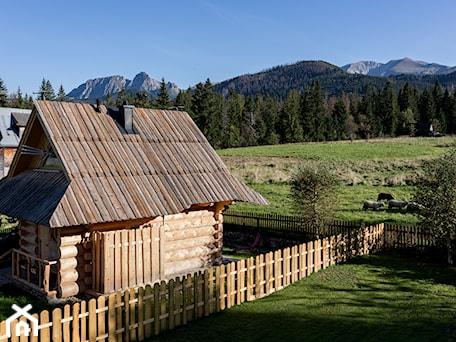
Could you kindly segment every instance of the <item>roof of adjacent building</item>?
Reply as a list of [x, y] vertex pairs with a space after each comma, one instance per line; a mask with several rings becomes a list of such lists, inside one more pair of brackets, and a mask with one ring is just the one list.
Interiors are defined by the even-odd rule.
[[27, 110], [27, 112], [15, 110], [11, 112], [12, 122], [13, 123], [17, 126], [21, 127], [25, 127], [27, 123], [30, 116], [31, 110]]
[[[147, 218], [182, 212], [195, 204], [228, 201], [245, 201], [268, 205], [267, 200], [232, 176], [224, 164], [187, 113], [175, 111], [133, 108], [134, 134], [127, 134], [113, 117], [108, 108], [101, 106], [98, 113], [96, 106], [89, 104], [42, 101], [35, 101], [30, 121], [38, 120], [62, 166], [61, 170], [44, 170], [19, 167], [22, 154], [16, 156], [8, 176], [0, 182], [0, 213], [52, 227], [64, 227]], [[33, 126], [29, 123], [18, 151], [24, 152], [27, 147], [27, 137], [33, 135]]]
[[16, 131], [13, 130], [12, 123], [12, 118], [14, 114], [21, 118], [21, 124], [25, 122], [26, 123], [21, 126], [25, 126], [30, 115], [31, 111], [30, 109], [22, 109], [14, 108], [0, 107], [0, 147], [17, 147], [19, 144], [20, 138]]

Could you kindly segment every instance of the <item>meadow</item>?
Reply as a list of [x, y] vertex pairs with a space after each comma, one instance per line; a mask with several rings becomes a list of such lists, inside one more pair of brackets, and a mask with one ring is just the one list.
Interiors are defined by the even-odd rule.
[[418, 221], [417, 215], [394, 209], [389, 210], [386, 206], [377, 212], [361, 210], [364, 200], [376, 200], [378, 193], [382, 192], [391, 193], [396, 199], [409, 201], [413, 199], [416, 180], [423, 174], [422, 165], [423, 161], [439, 157], [456, 147], [456, 137], [424, 138], [407, 138], [378, 139], [366, 141], [288, 144], [284, 145], [260, 146], [221, 150], [217, 151], [231, 172], [238, 178], [269, 200], [270, 206], [263, 206], [247, 203], [234, 203], [229, 210], [236, 210], [294, 215], [293, 203], [288, 182], [292, 174], [301, 163], [324, 165], [330, 168], [338, 178], [339, 184], [336, 194], [338, 206], [335, 218], [339, 220], [358, 221], [365, 221], [366, 223], [387, 222], [405, 225], [415, 225]]

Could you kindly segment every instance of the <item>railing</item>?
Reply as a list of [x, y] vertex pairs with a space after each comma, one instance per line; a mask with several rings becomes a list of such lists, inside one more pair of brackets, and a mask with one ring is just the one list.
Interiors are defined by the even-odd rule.
[[56, 281], [56, 277], [52, 277], [51, 272], [51, 266], [57, 264], [57, 261], [52, 261], [44, 260], [15, 249], [12, 249], [12, 276], [14, 280], [25, 285], [25, 286], [30, 287], [36, 291], [43, 293], [49, 297], [57, 295], [55, 289], [54, 291]]

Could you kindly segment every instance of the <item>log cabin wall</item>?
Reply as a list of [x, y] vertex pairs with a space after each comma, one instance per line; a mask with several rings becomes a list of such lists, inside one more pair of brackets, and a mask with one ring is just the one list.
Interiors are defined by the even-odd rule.
[[60, 236], [60, 230], [37, 224], [24, 220], [20, 220], [20, 249], [21, 251], [30, 255], [44, 260], [53, 261], [58, 260], [59, 256], [58, 248]]
[[20, 241], [19, 243], [21, 251], [35, 257], [38, 257], [38, 225], [34, 223], [24, 220], [20, 220], [20, 232], [19, 230], [20, 237]]
[[89, 233], [78, 233], [78, 234], [62, 236], [61, 235], [59, 249], [58, 247], [59, 255], [58, 264], [59, 268], [58, 275], [58, 297], [64, 298], [77, 295], [86, 291], [92, 284], [92, 264], [91, 243], [88, 241], [90, 236]]
[[197, 269], [214, 265], [219, 254], [218, 248], [216, 244], [216, 223], [214, 211], [210, 210], [199, 210], [173, 215], [164, 216], [165, 237], [164, 245], [165, 247], [164, 260], [165, 276], [168, 278]]

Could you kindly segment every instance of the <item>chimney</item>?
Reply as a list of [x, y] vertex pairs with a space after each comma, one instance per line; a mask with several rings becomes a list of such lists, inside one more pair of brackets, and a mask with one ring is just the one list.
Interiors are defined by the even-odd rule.
[[101, 113], [101, 109], [102, 101], [99, 99], [97, 99], [96, 102], [96, 106], [95, 108], [98, 113]]
[[136, 108], [132, 105], [129, 105], [127, 101], [125, 101], [119, 109], [119, 122], [125, 130], [126, 130], [127, 134], [132, 134], [134, 133], [133, 128], [133, 109]]

